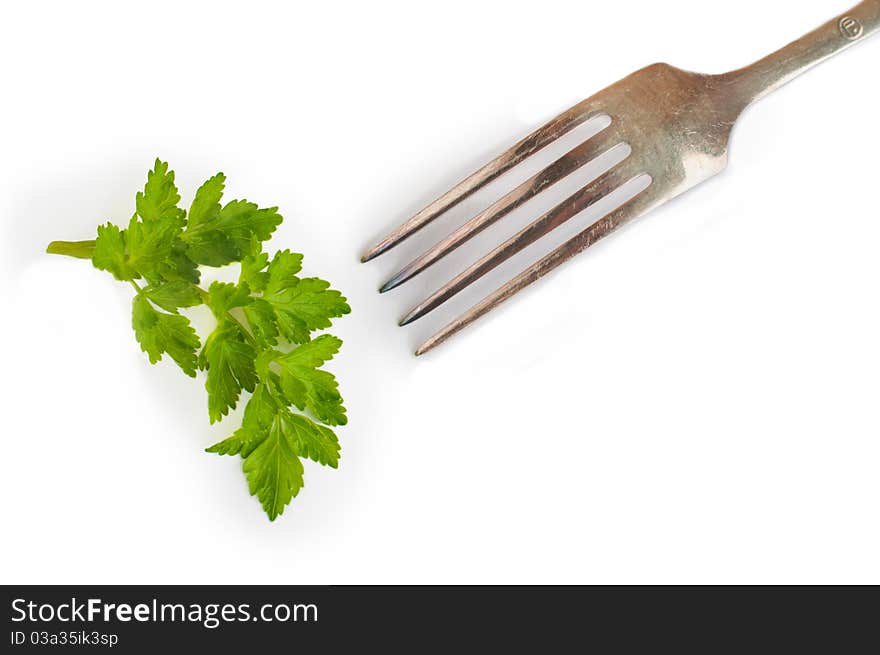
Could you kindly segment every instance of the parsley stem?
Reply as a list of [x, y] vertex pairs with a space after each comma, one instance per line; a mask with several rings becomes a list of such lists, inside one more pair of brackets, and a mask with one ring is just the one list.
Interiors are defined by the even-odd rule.
[[53, 241], [48, 245], [46, 252], [50, 254], [55, 254], [69, 256], [82, 259], [91, 259], [93, 253], [95, 248], [95, 240], [88, 240], [84, 241]]

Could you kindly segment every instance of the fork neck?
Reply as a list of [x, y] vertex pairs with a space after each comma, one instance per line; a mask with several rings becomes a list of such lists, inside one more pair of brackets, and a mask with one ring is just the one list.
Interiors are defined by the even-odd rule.
[[789, 45], [751, 65], [725, 75], [740, 95], [745, 106], [762, 98], [828, 58], [866, 39], [880, 30], [880, 0], [865, 0], [848, 12], [837, 17]]

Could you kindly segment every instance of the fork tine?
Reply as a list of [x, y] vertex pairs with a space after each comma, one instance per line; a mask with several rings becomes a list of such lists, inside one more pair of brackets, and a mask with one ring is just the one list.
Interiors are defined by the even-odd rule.
[[363, 255], [362, 262], [366, 262], [389, 250], [427, 225], [448, 210], [531, 155], [540, 150], [550, 143], [588, 120], [603, 115], [596, 107], [591, 97], [559, 115], [486, 165], [456, 185], [449, 191], [420, 211], [405, 223], [377, 243]]
[[625, 164], [612, 169], [584, 187], [530, 224], [459, 274], [412, 310], [401, 320], [400, 325], [404, 326], [422, 317], [511, 257], [625, 183], [633, 174]]
[[403, 268], [389, 279], [379, 290], [382, 294], [404, 283], [432, 265], [455, 249], [546, 189], [552, 186], [573, 172], [619, 144], [618, 132], [610, 126], [578, 146], [495, 202]]
[[419, 356], [433, 349], [523, 289], [614, 231], [622, 225], [641, 216], [652, 208], [655, 198], [653, 194], [645, 192], [650, 190], [650, 186], [616, 209], [509, 281], [429, 338], [415, 351], [415, 355]]

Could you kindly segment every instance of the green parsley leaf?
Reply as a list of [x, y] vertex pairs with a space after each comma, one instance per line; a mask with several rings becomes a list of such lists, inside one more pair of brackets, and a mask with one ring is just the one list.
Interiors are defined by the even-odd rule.
[[329, 282], [316, 278], [293, 278], [285, 283], [285, 288], [271, 293], [272, 281], [263, 297], [275, 310], [279, 332], [291, 343], [299, 344], [308, 341], [312, 331], [330, 327], [332, 318], [344, 315], [352, 311], [340, 292], [329, 289]]
[[211, 423], [217, 422], [228, 413], [229, 408], [235, 408], [242, 390], [253, 391], [258, 381], [255, 367], [256, 351], [247, 341], [241, 328], [230, 321], [223, 321], [212, 333], [206, 341], [204, 349], [199, 361], [201, 368], [207, 369], [206, 387], [208, 394], [209, 419]]
[[275, 311], [271, 304], [262, 298], [256, 298], [243, 307], [243, 312], [252, 331], [253, 336], [260, 346], [264, 348], [273, 346], [277, 344], [279, 333], [276, 321]]
[[193, 284], [183, 281], [175, 281], [173, 282], [162, 282], [145, 287], [142, 292], [152, 303], [169, 312], [176, 313], [178, 308], [192, 307], [203, 303], [197, 288]]
[[251, 302], [250, 291], [247, 284], [237, 285], [231, 283], [213, 282], [209, 288], [207, 303], [219, 321], [223, 319], [231, 309], [242, 307]]
[[340, 448], [338, 440], [334, 432], [330, 429], [316, 423], [305, 416], [287, 412], [288, 434], [292, 440], [294, 448], [299, 455], [331, 468], [337, 468], [340, 454]]
[[187, 247], [179, 238], [175, 238], [168, 257], [157, 265], [155, 273], [147, 278], [153, 281], [184, 281], [196, 285], [200, 280], [200, 275], [197, 264], [187, 255]]
[[246, 407], [242, 427], [230, 437], [206, 450], [223, 455], [240, 455], [244, 458], [243, 469], [248, 480], [251, 494], [257, 496], [272, 521], [278, 516], [303, 485], [303, 469], [299, 457], [305, 457], [335, 469], [338, 465], [340, 448], [336, 436], [329, 428], [319, 425], [305, 416], [294, 414], [285, 407], [284, 401], [274, 397], [271, 385], [263, 381], [256, 389]]
[[170, 258], [175, 237], [179, 229], [178, 225], [171, 219], [164, 218], [142, 223], [136, 216], [131, 219], [125, 233], [125, 238], [129, 265], [145, 277], [149, 277], [155, 273], [159, 265]]
[[208, 179], [197, 191], [189, 212], [188, 225], [190, 229], [196, 228], [200, 225], [215, 219], [219, 213], [221, 208], [220, 201], [223, 195], [226, 177], [222, 172]]
[[233, 200], [224, 206], [213, 223], [213, 227], [221, 231], [234, 240], [239, 250], [243, 254], [248, 253], [252, 237], [256, 237], [260, 241], [268, 240], [283, 219], [278, 213], [278, 208], [274, 207], [261, 209], [254, 203], [243, 200]]
[[198, 190], [191, 206], [187, 226], [186, 236], [189, 256], [197, 262], [212, 266], [222, 266], [239, 258], [239, 251], [234, 241], [221, 231], [211, 228], [211, 224], [216, 222], [221, 210], [221, 201], [225, 185], [225, 174], [218, 173], [203, 184]]
[[289, 433], [290, 425], [279, 412], [274, 418], [264, 439], [245, 457], [242, 468], [247, 478], [251, 495], [257, 496], [270, 521], [274, 521], [303, 486], [303, 466], [297, 454], [294, 443]]
[[346, 425], [347, 419], [335, 376], [317, 368], [333, 357], [342, 345], [342, 340], [330, 335], [323, 335], [298, 347], [286, 354], [278, 356], [274, 360], [280, 368], [280, 385], [287, 401], [300, 409], [307, 409], [323, 422], [332, 425]]
[[185, 239], [187, 246], [187, 254], [191, 259], [199, 264], [216, 267], [222, 266], [235, 261], [239, 258], [240, 254], [233, 240], [223, 233], [216, 230], [209, 230], [200, 232], [187, 233]]
[[260, 292], [264, 291], [269, 281], [269, 273], [264, 270], [269, 264], [269, 255], [261, 251], [262, 245], [258, 239], [252, 237], [249, 254], [242, 258], [239, 283], [247, 283], [254, 292]]
[[213, 266], [219, 266], [240, 260], [252, 250], [252, 238], [262, 242], [268, 239], [283, 219], [278, 213], [276, 208], [260, 209], [256, 204], [242, 200], [234, 200], [219, 209], [219, 199], [222, 194], [224, 177], [219, 174], [206, 182], [199, 190], [204, 196], [194, 208], [197, 213], [195, 220], [191, 217], [183, 236], [189, 248], [189, 256], [198, 263]]
[[269, 384], [265, 382], [258, 384], [245, 408], [241, 427], [230, 437], [206, 449], [206, 451], [223, 455], [235, 455], [243, 453], [247, 456], [265, 435], [279, 408], [278, 402], [274, 398], [272, 390]]
[[266, 295], [271, 295], [279, 293], [286, 289], [296, 285], [298, 282], [297, 274], [301, 271], [302, 267], [303, 256], [297, 253], [293, 253], [287, 250], [277, 252], [268, 267], [267, 276], [267, 281], [264, 287]]
[[168, 163], [162, 162], [157, 158], [154, 165], [154, 169], [148, 173], [147, 182], [143, 192], [137, 192], [136, 201], [137, 214], [145, 221], [167, 220], [179, 227], [183, 227], [185, 220], [185, 212], [177, 207], [180, 197], [174, 181], [174, 172], [168, 170]]
[[153, 308], [147, 298], [139, 294], [133, 299], [132, 326], [143, 351], [148, 354], [151, 363], [156, 364], [166, 352], [188, 376], [195, 377], [197, 362], [196, 352], [199, 347], [199, 338], [187, 318], [179, 315], [162, 313]]
[[138, 273], [129, 264], [127, 259], [124, 232], [115, 225], [108, 223], [97, 228], [97, 235], [92, 260], [93, 264], [96, 268], [110, 272], [117, 279], [123, 281], [130, 281], [139, 277]]

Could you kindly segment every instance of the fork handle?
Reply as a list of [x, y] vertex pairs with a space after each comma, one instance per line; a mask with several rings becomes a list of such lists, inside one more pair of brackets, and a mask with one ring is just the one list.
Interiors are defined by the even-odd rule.
[[744, 106], [750, 104], [772, 92], [828, 58], [864, 40], [880, 30], [880, 0], [865, 0], [852, 9], [778, 51], [751, 65], [726, 75], [741, 94]]

